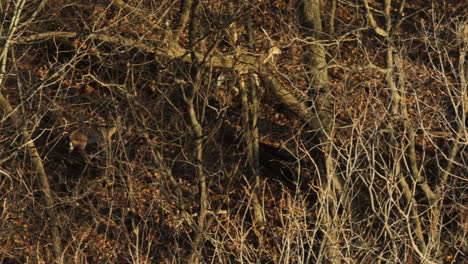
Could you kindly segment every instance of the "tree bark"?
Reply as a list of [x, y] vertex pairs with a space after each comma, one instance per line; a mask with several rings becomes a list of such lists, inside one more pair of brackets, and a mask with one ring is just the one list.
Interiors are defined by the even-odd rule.
[[[44, 168], [42, 160], [38, 152], [34, 142], [31, 138], [31, 134], [28, 130], [27, 125], [27, 121], [24, 125], [18, 125], [24, 123], [23, 121], [18, 113], [18, 109], [14, 109], [6, 97], [1, 93], [5, 79], [7, 60], [8, 55], [10, 51], [10, 45], [15, 43], [12, 40], [20, 20], [22, 11], [26, 1], [21, 0], [15, 3], [14, 15], [9, 28], [8, 36], [3, 47], [0, 57], [1, 64], [0, 69], [0, 104], [6, 116], [10, 118], [13, 123], [20, 126], [20, 127], [25, 145], [30, 156], [34, 169], [37, 174], [40, 186], [43, 193], [46, 206], [46, 211], [48, 217], [53, 247], [54, 259], [56, 263], [62, 263], [62, 249], [61, 238], [54, 208], [55, 203], [46, 172]], [[42, 9], [44, 1], [37, 8]], [[31, 17], [35, 17], [38, 13], [34, 13]]]
[[[327, 259], [331, 263], [341, 263], [341, 256], [339, 248], [339, 236], [338, 232], [339, 228], [337, 211], [339, 196], [343, 191], [343, 184], [341, 178], [336, 172], [337, 155], [333, 145], [332, 96], [330, 91], [325, 48], [319, 44], [309, 44], [305, 48], [307, 64], [312, 73], [310, 86], [312, 90], [310, 92], [313, 96], [313, 114], [316, 119], [320, 129], [316, 135], [322, 147], [318, 164], [320, 177], [326, 179], [330, 179], [333, 185], [325, 184], [321, 186], [321, 190], [325, 195], [330, 196], [322, 204], [324, 215], [326, 222], [322, 228], [326, 238], [322, 244], [322, 248]], [[316, 39], [322, 38], [323, 34], [319, 0], [301, 0], [301, 21], [305, 29], [304, 36]]]
[[192, 60], [191, 73], [192, 82], [185, 87], [181, 87], [184, 100], [187, 106], [187, 110], [195, 140], [195, 166], [198, 178], [199, 192], [199, 205], [198, 226], [198, 230], [195, 230], [194, 240], [192, 252], [189, 257], [189, 263], [200, 263], [201, 253], [204, 241], [204, 233], [206, 229], [206, 217], [209, 204], [208, 201], [207, 182], [203, 167], [203, 151], [204, 147], [203, 142], [203, 130], [198, 118], [197, 111], [195, 108], [194, 101], [200, 88], [202, 82], [201, 77], [202, 68], [200, 64], [199, 58], [194, 51], [197, 40], [198, 31], [199, 1], [197, 0], [192, 3], [191, 10], [190, 29], [189, 36], [190, 47], [192, 48], [191, 56]]

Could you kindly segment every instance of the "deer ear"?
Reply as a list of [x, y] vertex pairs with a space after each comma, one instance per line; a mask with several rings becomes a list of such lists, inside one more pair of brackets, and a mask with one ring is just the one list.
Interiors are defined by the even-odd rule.
[[117, 127], [115, 126], [110, 128], [109, 127], [108, 134], [109, 139], [111, 139], [114, 134], [116, 133], [117, 129]]
[[71, 153], [74, 149], [75, 147], [72, 141], [70, 139], [69, 146], [69, 153]]

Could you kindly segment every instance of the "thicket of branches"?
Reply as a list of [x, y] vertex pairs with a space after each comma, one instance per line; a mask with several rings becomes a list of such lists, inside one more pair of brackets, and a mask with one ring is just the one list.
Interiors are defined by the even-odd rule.
[[[0, 263], [463, 263], [468, 251], [467, 143], [468, 139], [468, 65], [465, 60], [468, 47], [467, 5], [463, 1], [345, 0], [321, 1], [317, 0], [287, 1], [130, 0], [82, 1], [62, 0], [0, 1], [0, 108], [0, 196], [1, 200]], [[111, 140], [90, 134], [86, 147], [69, 149], [72, 133], [85, 127], [100, 130], [109, 126], [118, 128]]]

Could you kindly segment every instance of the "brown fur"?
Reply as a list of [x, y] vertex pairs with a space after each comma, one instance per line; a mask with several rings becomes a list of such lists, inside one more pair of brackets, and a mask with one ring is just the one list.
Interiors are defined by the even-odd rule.
[[80, 148], [83, 152], [88, 144], [96, 144], [101, 145], [110, 142], [117, 129], [116, 127], [112, 127], [108, 128], [104, 127], [82, 127], [70, 133], [70, 147], [69, 151], [72, 152], [76, 148]]

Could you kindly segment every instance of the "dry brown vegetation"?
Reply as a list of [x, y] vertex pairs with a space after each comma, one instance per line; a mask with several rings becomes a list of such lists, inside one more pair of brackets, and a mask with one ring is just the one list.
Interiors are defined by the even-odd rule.
[[[0, 202], [0, 263], [412, 263], [465, 263], [468, 252], [468, 198], [467, 194], [468, 156], [468, 63], [468, 19], [466, 1], [342, 0], [263, 1], [259, 0], [124, 0], [83, 1], [63, 0], [0, 0]], [[115, 135], [86, 135], [86, 144], [70, 149], [70, 135], [86, 128], [97, 131], [117, 127]]]

